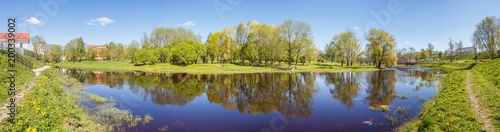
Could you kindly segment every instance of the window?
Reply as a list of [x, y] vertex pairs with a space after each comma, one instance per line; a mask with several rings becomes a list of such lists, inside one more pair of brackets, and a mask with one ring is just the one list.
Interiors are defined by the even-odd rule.
[[5, 35], [2, 36], [5, 37]]
[[23, 48], [23, 43], [20, 43], [20, 48]]

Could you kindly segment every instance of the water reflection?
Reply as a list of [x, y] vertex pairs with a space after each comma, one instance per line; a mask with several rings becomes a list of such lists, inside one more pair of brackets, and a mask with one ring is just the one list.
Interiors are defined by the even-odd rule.
[[[201, 100], [214, 104], [227, 110], [237, 111], [242, 115], [252, 115], [267, 114], [275, 112], [280, 113], [285, 119], [292, 120], [297, 118], [314, 119], [322, 119], [321, 122], [341, 116], [336, 114], [345, 114], [351, 116], [368, 111], [368, 107], [376, 107], [406, 104], [411, 104], [414, 109], [418, 107], [415, 96], [409, 96], [408, 102], [398, 102], [394, 94], [399, 94], [413, 92], [415, 85], [424, 82], [431, 81], [436, 72], [423, 69], [407, 67], [397, 67], [395, 68], [371, 72], [351, 73], [315, 73], [311, 72], [301, 73], [263, 73], [241, 74], [198, 74], [176, 73], [156, 73], [134, 72], [121, 73], [71, 70], [72, 69], [59, 69], [64, 73], [76, 78], [87, 85], [105, 86], [113, 89], [129, 91], [136, 95], [140, 95], [144, 101], [153, 103], [160, 106], [186, 106], [203, 97]], [[335, 111], [328, 111], [333, 100], [344, 107]], [[418, 96], [432, 97], [436, 91], [430, 90], [425, 90]], [[368, 118], [350, 120], [350, 125], [357, 126]], [[432, 87], [431, 83], [424, 83], [428, 87]], [[379, 118], [384, 119], [380, 114], [376, 114]], [[416, 116], [417, 111], [411, 115]], [[323, 103], [327, 100], [331, 103]], [[325, 91], [328, 99], [324, 95]], [[295, 126], [287, 126], [292, 128]]]

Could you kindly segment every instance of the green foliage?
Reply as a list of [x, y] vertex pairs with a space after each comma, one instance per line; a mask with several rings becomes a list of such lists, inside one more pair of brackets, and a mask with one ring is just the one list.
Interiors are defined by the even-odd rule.
[[190, 40], [187, 41], [183, 43], [181, 43], [174, 48], [172, 57], [179, 63], [186, 63], [195, 61], [197, 56], [195, 49], [194, 50], [193, 45], [195, 45], [201, 42], [197, 42]]
[[366, 38], [366, 40], [370, 43], [368, 44], [367, 45], [367, 51], [366, 51], [368, 56], [367, 58], [372, 61], [377, 63], [377, 67], [380, 67], [382, 63], [386, 66], [392, 66], [396, 65], [397, 58], [395, 54], [396, 53], [395, 49], [396, 43], [394, 38], [393, 35], [381, 29], [370, 29], [369, 34]]
[[86, 51], [86, 59], [90, 59], [91, 60], [95, 59], [95, 58], [97, 55], [97, 50], [90, 46], [87, 46]]
[[152, 56], [150, 52], [146, 49], [139, 49], [134, 55], [134, 63], [141, 63], [146, 64], [151, 57], [152, 59]]
[[[9, 69], [18, 70], [14, 73], [16, 74], [16, 78], [15, 82], [16, 86], [16, 92], [19, 92], [24, 89], [24, 85], [31, 81], [35, 75], [32, 71], [25, 68], [21, 65], [17, 63], [14, 64], [14, 68], [10, 68], [8, 61], [8, 57], [3, 54], [0, 54], [0, 70], [2, 70], [2, 72], [0, 72], [0, 102], [2, 105], [6, 101], [12, 96], [8, 95], [7, 96], [10, 85], [10, 81], [6, 78], [10, 77], [10, 73], [5, 70]], [[37, 59], [31, 58], [35, 61]]]
[[464, 72], [460, 71], [456, 71], [449, 74], [441, 81], [442, 86], [439, 90], [439, 94], [436, 94], [435, 98], [428, 102], [424, 104], [423, 110], [421, 112], [420, 120], [409, 123], [402, 127], [399, 131], [477, 131], [482, 128], [481, 122], [478, 121], [473, 112], [466, 92], [465, 85], [465, 80], [466, 76]]

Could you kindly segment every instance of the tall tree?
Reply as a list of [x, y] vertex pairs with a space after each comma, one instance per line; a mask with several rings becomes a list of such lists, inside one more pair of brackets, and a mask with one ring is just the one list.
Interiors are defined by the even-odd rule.
[[[240, 22], [236, 30], [236, 46], [239, 47], [240, 50], [237, 52], [242, 52], [243, 48], [246, 44], [247, 42], [248, 30], [244, 22]], [[239, 57], [240, 63], [244, 65], [245, 60], [244, 55], [244, 53], [240, 53], [240, 59]]]
[[454, 57], [452, 57], [453, 52], [454, 48], [453, 40], [450, 38], [449, 37], [450, 41], [448, 44], [449, 44], [449, 50], [448, 54], [449, 52], [450, 62], [452, 62]]
[[115, 59], [119, 60], [119, 59], [123, 58], [124, 52], [124, 48], [123, 44], [119, 43], [115, 48], [113, 51], [113, 55]]
[[134, 62], [134, 55], [137, 51], [139, 47], [139, 45], [140, 45], [138, 41], [134, 40], [128, 45], [127, 50], [126, 48], [124, 52], [125, 54], [125, 58], [133, 60], [132, 61], [133, 64]]
[[373, 62], [375, 62], [380, 69], [381, 66], [383, 62], [385, 66], [391, 66], [396, 65], [397, 57], [396, 59], [395, 51], [394, 46], [395, 48], [396, 43], [394, 38], [393, 35], [381, 29], [371, 29], [366, 39], [369, 43], [368, 45], [367, 43], [367, 48], [371, 49], [369, 53]]
[[219, 50], [221, 46], [223, 43], [223, 34], [218, 32], [210, 35], [208, 40], [208, 44], [207, 48], [209, 57], [210, 57], [212, 62], [220, 56], [220, 52]]
[[497, 52], [496, 52], [500, 46], [500, 20], [494, 16], [489, 16], [491, 17], [487, 17], [477, 24], [473, 36], [474, 44], [478, 46], [480, 49], [484, 49], [489, 53], [490, 59], [494, 60], [493, 59]]
[[430, 55], [434, 55], [435, 54], [434, 51], [434, 45], [433, 47], [432, 43], [428, 43], [428, 48]]
[[35, 52], [35, 58], [39, 58], [41, 54], [45, 48], [46, 43], [43, 37], [37, 35], [31, 38], [31, 42], [33, 47], [33, 51]]
[[292, 53], [295, 52], [301, 52], [299, 51], [303, 49], [303, 43], [301, 42], [305, 42], [304, 40], [308, 39], [311, 37], [312, 31], [310, 26], [308, 23], [300, 21], [285, 20], [279, 27], [280, 35], [282, 39], [287, 45], [286, 49], [288, 53], [288, 56], [289, 68], [291, 68], [292, 60]]
[[97, 56], [97, 50], [95, 49], [91, 46], [87, 46], [86, 49], [86, 54], [85, 58], [88, 59], [92, 60], [96, 58], [95, 57]]

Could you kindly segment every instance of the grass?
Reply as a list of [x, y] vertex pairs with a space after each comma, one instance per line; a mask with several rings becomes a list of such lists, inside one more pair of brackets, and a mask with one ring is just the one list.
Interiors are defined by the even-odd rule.
[[18, 109], [18, 113], [14, 125], [4, 120], [2, 123], [1, 131], [72, 131], [76, 130], [91, 131], [99, 130], [97, 126], [85, 113], [77, 104], [78, 98], [63, 88], [66, 84], [65, 79], [58, 75], [53, 69], [42, 71], [35, 84], [25, 96]]
[[475, 116], [470, 105], [470, 102], [467, 95], [465, 87], [465, 82], [466, 74], [462, 71], [455, 71], [442, 79], [441, 84], [439, 91], [432, 100], [424, 104], [421, 114], [418, 120], [414, 120], [409, 122], [395, 130], [400, 131], [466, 131], [479, 131], [484, 130], [482, 127], [482, 122], [479, 122]]
[[414, 65], [414, 66], [427, 67], [437, 68], [441, 69], [450, 70], [461, 70], [470, 69], [479, 63], [466, 63], [448, 62], [443, 62], [445, 61], [440, 62], [434, 61], [436, 62], [420, 62]]
[[494, 60], [477, 66], [472, 70], [474, 91], [476, 93], [482, 108], [490, 113], [489, 117], [492, 121], [492, 125], [497, 129], [495, 130], [500, 130], [500, 69], [499, 67], [500, 63], [500, 59], [496, 59]]
[[[85, 70], [112, 71], [119, 71], [123, 72], [139, 70], [148, 72], [176, 72], [199, 73], [248, 73], [271, 72], [289, 72], [293, 70], [288, 69], [288, 63], [281, 63], [281, 65], [275, 64], [265, 66], [263, 65], [257, 65], [251, 66], [247, 63], [243, 66], [236, 63], [230, 63], [200, 64], [202, 63], [194, 64], [181, 65], [166, 63], [168, 64], [140, 65], [135, 65], [129, 62], [131, 60], [109, 61], [103, 61], [85, 60], [80, 62], [76, 61], [77, 62], [64, 61], [57, 63], [53, 64], [53, 65], [64, 68], [71, 68]], [[340, 66], [336, 63], [306, 63], [303, 65], [300, 63], [294, 71], [314, 71], [337, 72], [350, 72], [373, 71], [380, 69], [373, 66], [360, 66], [356, 65], [349, 68], [346, 66]]]
[[[3, 104], [9, 100], [11, 96], [9, 95], [8, 94], [10, 86], [10, 82], [8, 78], [11, 74], [6, 70], [11, 69], [13, 69], [9, 67], [8, 61], [8, 57], [4, 56], [5, 55], [0, 55], [0, 71], [1, 69], [0, 76], [0, 103]], [[23, 90], [25, 85], [33, 80], [35, 76], [34, 72], [23, 67], [19, 64], [15, 62], [15, 68], [12, 70], [16, 70], [15, 74], [15, 78], [16, 92], [21, 92], [21, 90]]]

